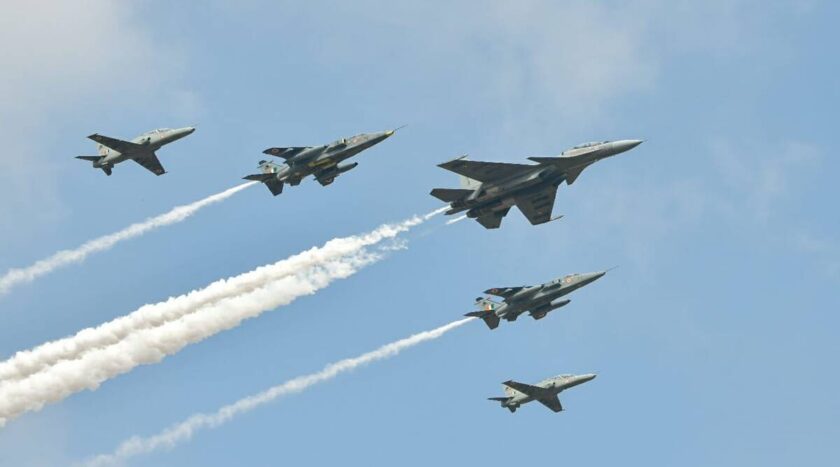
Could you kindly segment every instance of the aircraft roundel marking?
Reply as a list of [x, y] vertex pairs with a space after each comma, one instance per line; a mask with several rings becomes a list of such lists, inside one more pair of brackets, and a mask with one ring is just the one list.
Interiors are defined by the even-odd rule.
[[276, 154], [280, 151], [279, 150], [278, 148], [274, 148], [270, 151], [274, 154]]

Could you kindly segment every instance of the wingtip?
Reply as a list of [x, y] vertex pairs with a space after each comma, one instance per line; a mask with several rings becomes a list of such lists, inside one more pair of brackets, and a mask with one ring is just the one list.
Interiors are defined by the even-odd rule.
[[468, 157], [468, 153], [463, 155], [455, 158], [444, 162], [437, 165], [440, 167], [445, 168], [446, 165], [457, 161], [462, 160]]

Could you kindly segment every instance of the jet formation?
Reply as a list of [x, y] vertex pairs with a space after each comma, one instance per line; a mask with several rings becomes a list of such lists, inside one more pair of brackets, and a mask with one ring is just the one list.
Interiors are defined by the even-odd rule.
[[533, 385], [518, 382], [511, 380], [502, 383], [505, 393], [504, 397], [492, 397], [487, 399], [500, 402], [501, 407], [506, 408], [513, 414], [520, 406], [535, 400], [547, 407], [554, 412], [559, 412], [564, 410], [558, 398], [559, 393], [570, 388], [593, 380], [597, 376], [593, 374], [584, 374], [582, 375], [564, 375], [548, 378]]
[[91, 161], [93, 167], [103, 170], [107, 176], [111, 176], [114, 165], [131, 159], [158, 176], [166, 173], [155, 152], [163, 146], [192, 134], [195, 130], [194, 126], [175, 129], [157, 129], [142, 134], [129, 141], [122, 140], [98, 134], [93, 134], [87, 137], [96, 142], [98, 154], [97, 156], [76, 156], [77, 159]]
[[296, 186], [307, 176], [312, 175], [323, 187], [332, 184], [337, 176], [355, 168], [359, 162], [340, 164], [344, 161], [381, 142], [394, 134], [396, 130], [389, 130], [380, 132], [360, 134], [349, 138], [342, 138], [326, 145], [306, 147], [274, 147], [264, 150], [264, 154], [284, 159], [284, 163], [280, 164], [264, 160], [259, 161], [260, 174], [247, 175], [244, 179], [263, 182], [274, 196], [282, 193], [285, 183]]
[[[585, 168], [596, 162], [630, 150], [641, 144], [642, 140], [620, 140], [585, 143], [571, 148], [554, 157], [529, 157], [535, 164], [471, 161], [464, 156], [438, 165], [461, 176], [461, 188], [435, 188], [429, 194], [449, 204], [448, 215], [464, 212], [487, 229], [497, 229], [512, 206], [517, 206], [532, 225], [544, 224], [563, 216], [552, 217], [557, 188], [563, 183], [573, 184]], [[343, 163], [348, 159], [392, 136], [399, 129], [360, 134], [319, 146], [293, 147], [274, 147], [264, 150], [265, 154], [283, 159], [282, 164], [264, 160], [259, 161], [260, 174], [247, 175], [244, 179], [262, 182], [274, 196], [281, 194], [286, 184], [297, 186], [310, 175], [323, 186], [331, 185], [338, 176], [357, 167], [358, 163]], [[497, 328], [502, 320], [512, 322], [525, 312], [538, 321], [550, 312], [567, 305], [571, 301], [562, 297], [603, 277], [607, 271], [572, 274], [542, 284], [488, 289], [483, 293], [501, 298], [499, 302], [487, 297], [477, 297], [475, 304], [482, 309], [464, 315], [482, 319], [491, 330]], [[194, 133], [195, 127], [150, 130], [129, 141], [94, 134], [87, 137], [97, 143], [98, 156], [76, 156], [92, 163], [93, 167], [102, 170], [110, 176], [115, 165], [130, 159], [157, 175], [166, 173], [155, 152], [163, 146]], [[593, 380], [596, 374], [571, 375], [567, 374], [546, 379], [534, 385], [509, 380], [503, 383], [505, 397], [489, 397], [513, 413], [522, 405], [535, 400], [557, 413], [564, 410], [557, 395], [564, 390]]]
[[467, 217], [474, 219], [487, 229], [497, 229], [512, 206], [516, 205], [531, 224], [538, 225], [557, 219], [552, 217], [557, 188], [564, 181], [569, 185], [574, 183], [586, 167], [598, 161], [630, 150], [641, 144], [641, 140], [622, 140], [585, 143], [564, 151], [557, 157], [528, 157], [537, 165], [465, 160], [465, 156], [438, 165], [440, 167], [460, 175], [462, 188], [434, 188], [430, 195], [450, 204], [450, 209], [445, 214], [450, 215], [466, 211]]
[[519, 286], [488, 289], [483, 293], [503, 298], [503, 302], [497, 302], [485, 297], [476, 297], [476, 305], [480, 306], [483, 310], [466, 313], [465, 316], [481, 318], [491, 330], [497, 328], [501, 319], [511, 322], [516, 320], [522, 313], [527, 313], [536, 320], [542, 319], [550, 312], [571, 303], [569, 299], [555, 300], [591, 283], [605, 275], [607, 271], [570, 274], [549, 282], [532, 286]]

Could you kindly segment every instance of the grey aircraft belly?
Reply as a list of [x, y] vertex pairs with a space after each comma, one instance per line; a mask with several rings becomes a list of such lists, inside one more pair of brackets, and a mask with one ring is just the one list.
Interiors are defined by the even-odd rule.
[[96, 142], [99, 156], [76, 156], [77, 159], [91, 161], [94, 168], [102, 169], [109, 177], [115, 164], [128, 160], [132, 160], [156, 175], [161, 175], [166, 173], [155, 152], [163, 146], [189, 135], [195, 131], [194, 126], [175, 129], [158, 129], [147, 132], [129, 141], [122, 140], [97, 134], [91, 135], [87, 137]]
[[274, 147], [262, 151], [266, 154], [284, 159], [284, 163], [280, 164], [264, 160], [258, 162], [262, 173], [245, 176], [244, 179], [259, 181], [265, 184], [272, 194], [276, 196], [282, 193], [285, 184], [296, 186], [307, 176], [312, 175], [323, 186], [330, 185], [339, 175], [355, 168], [359, 163], [341, 164], [342, 162], [383, 141], [394, 134], [396, 130], [390, 130], [382, 132], [364, 133], [348, 138], [342, 138], [327, 145], [307, 147]]
[[491, 330], [497, 328], [501, 320], [514, 321], [522, 314], [526, 312], [536, 320], [542, 319], [550, 312], [569, 303], [569, 299], [558, 299], [604, 276], [607, 271], [599, 272], [570, 274], [549, 282], [532, 286], [522, 286], [486, 289], [485, 294], [497, 296], [502, 298], [502, 302], [497, 302], [485, 297], [478, 297], [475, 303], [481, 310], [468, 313], [464, 316], [481, 318]]
[[564, 410], [558, 398], [559, 393], [569, 388], [588, 382], [595, 378], [596, 374], [571, 375], [567, 374], [549, 378], [532, 385], [518, 382], [511, 380], [502, 383], [505, 393], [505, 397], [492, 397], [487, 399], [500, 402], [502, 408], [507, 408], [513, 414], [520, 406], [535, 400], [544, 405], [554, 412], [559, 412]]
[[528, 157], [537, 165], [464, 160], [466, 156], [443, 163], [438, 166], [461, 175], [462, 188], [434, 188], [430, 194], [450, 205], [447, 216], [465, 211], [467, 216], [475, 219], [488, 230], [498, 228], [512, 206], [516, 205], [532, 225], [539, 225], [555, 219], [551, 217], [557, 189], [564, 180], [570, 186], [585, 168], [598, 161], [629, 150], [641, 144], [641, 140], [623, 140], [586, 143], [567, 150], [557, 157]]

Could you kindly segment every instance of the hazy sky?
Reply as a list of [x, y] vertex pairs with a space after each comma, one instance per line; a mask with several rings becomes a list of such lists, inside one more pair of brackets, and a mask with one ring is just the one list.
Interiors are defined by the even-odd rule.
[[[130, 466], [387, 464], [572, 465], [836, 465], [840, 460], [840, 378], [837, 367], [840, 296], [840, 222], [835, 143], [839, 100], [836, 20], [840, 9], [830, 1], [640, 1], [324, 2], [214, 1], [196, 5], [160, 1], [12, 2], [0, 16], [0, 140], [0, 273], [227, 188], [254, 171], [265, 147], [322, 144], [346, 135], [409, 126], [358, 158], [359, 167], [325, 189], [310, 180], [273, 198], [264, 187], [253, 187], [180, 223], [148, 234], [0, 296], [0, 353], [3, 357], [303, 250], [441, 206], [428, 190], [456, 186], [458, 178], [434, 165], [464, 153], [476, 159], [520, 162], [590, 140], [644, 138], [643, 146], [588, 168], [572, 187], [561, 186], [554, 210], [565, 219], [534, 228], [514, 209], [497, 232], [466, 221], [442, 228], [442, 217], [407, 235], [408, 247], [344, 281], [133, 372], [14, 420], [0, 431], [0, 465], [64, 465], [107, 451], [131, 435], [151, 435], [175, 422], [397, 339], [459, 319], [486, 288], [537, 283], [570, 273], [619, 267], [540, 322], [524, 319], [490, 332], [480, 323], [470, 324], [441, 338], [255, 411], [174, 449], [132, 459]], [[126, 162], [108, 177], [72, 157], [95, 152], [86, 135], [96, 132], [127, 139], [152, 128], [196, 125], [197, 132], [159, 152], [168, 173], [160, 178]], [[560, 395], [567, 412], [557, 414], [532, 404], [512, 415], [485, 398], [500, 395], [504, 379], [533, 382], [556, 373], [599, 373], [598, 379]]]

